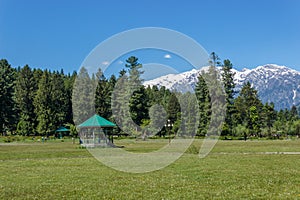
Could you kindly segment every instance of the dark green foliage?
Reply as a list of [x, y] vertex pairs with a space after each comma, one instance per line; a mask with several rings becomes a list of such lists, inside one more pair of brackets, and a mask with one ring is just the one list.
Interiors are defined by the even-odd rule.
[[68, 74], [69, 75], [65, 76], [64, 85], [65, 83], [65, 94], [67, 98], [67, 102], [66, 109], [67, 109], [66, 113], [66, 117], [65, 121], [69, 123], [74, 124], [73, 117], [72, 102], [72, 98], [73, 86], [77, 76], [77, 73], [75, 72], [74, 71], [72, 75]]
[[210, 136], [219, 136], [221, 133], [222, 129], [222, 125], [225, 119], [226, 113], [226, 94], [225, 94], [223, 86], [220, 80], [221, 80], [221, 76], [216, 67], [212, 66], [210, 66], [208, 72], [208, 73], [203, 74], [206, 83], [209, 90], [211, 110], [210, 121], [209, 127], [207, 135]]
[[[210, 57], [210, 67], [207, 73], [199, 75], [195, 90], [195, 95], [191, 93], [183, 93], [172, 92], [164, 87], [153, 86], [145, 88], [142, 84], [142, 66], [134, 55], [126, 60], [126, 70], [121, 70], [118, 79], [113, 75], [107, 80], [100, 70], [97, 74], [89, 74], [86, 68], [82, 67], [78, 75], [76, 73], [65, 75], [62, 70], [53, 72], [46, 70], [32, 69], [27, 65], [16, 69], [12, 68], [6, 60], [0, 60], [0, 132], [5, 134], [36, 135], [51, 135], [60, 125], [67, 125], [72, 127], [72, 135], [76, 137], [76, 128], [73, 124], [79, 124], [96, 112], [103, 117], [113, 121], [120, 125], [124, 133], [131, 134], [145, 138], [150, 135], [165, 136], [169, 133], [174, 134], [191, 136], [196, 135], [202, 136], [206, 135], [210, 136], [218, 135], [222, 127], [222, 134], [227, 137], [231, 136], [242, 137], [258, 137], [279, 138], [288, 137], [288, 135], [300, 135], [299, 115], [296, 105], [289, 109], [275, 111], [273, 103], [262, 104], [255, 89], [248, 82], [244, 85], [237, 98], [235, 98], [235, 86], [233, 80], [232, 63], [228, 60], [224, 60], [222, 68], [222, 75], [219, 74], [215, 67], [221, 64], [218, 56], [213, 52]], [[172, 124], [172, 129], [165, 127], [167, 120]], [[114, 133], [122, 133], [119, 128]], [[223, 87], [219, 84], [222, 79]], [[226, 111], [226, 117], [222, 114]]]
[[[220, 81], [221, 79], [220, 74], [215, 67], [220, 65], [220, 59], [213, 51], [210, 56], [209, 64], [210, 64], [207, 72], [198, 75], [198, 81], [195, 88], [195, 93], [197, 97], [199, 111], [198, 109], [199, 121], [199, 126], [197, 131], [197, 135], [202, 136], [206, 135], [211, 136], [217, 136], [221, 133], [221, 129], [225, 116], [226, 112], [226, 108], [225, 95], [224, 89]], [[231, 63], [226, 60], [225, 62], [226, 80], [228, 83], [228, 92], [232, 86], [230, 82], [230, 70], [232, 66]], [[223, 75], [223, 79], [225, 78]]]
[[224, 88], [226, 95], [226, 114], [225, 121], [222, 133], [222, 135], [228, 135], [232, 134], [233, 123], [232, 116], [233, 116], [235, 112], [234, 101], [234, 97], [236, 93], [234, 89], [235, 89], [234, 77], [234, 73], [232, 71], [232, 64], [229, 59], [225, 60], [222, 68], [222, 80], [224, 87]]
[[179, 102], [181, 106], [181, 115], [180, 122], [179, 135], [182, 136], [195, 136], [196, 133], [199, 126], [199, 117], [198, 113], [199, 107], [198, 109], [197, 99], [195, 95], [190, 93], [191, 92], [189, 92], [182, 94], [179, 98]]
[[50, 89], [51, 87], [51, 108], [53, 124], [55, 129], [58, 128], [64, 124], [68, 122], [67, 120], [66, 122], [66, 114], [68, 114], [68, 108], [69, 110], [68, 103], [69, 103], [68, 98], [69, 93], [66, 92], [65, 82], [64, 79], [64, 75], [57, 72], [56, 72], [51, 75]]
[[120, 73], [111, 96], [111, 103], [112, 113], [114, 120], [121, 130], [126, 133], [130, 131], [130, 128], [128, 123], [128, 118], [130, 118], [129, 107], [128, 103], [130, 98], [127, 94], [126, 90], [125, 90], [128, 78], [123, 69]]
[[27, 65], [22, 68], [18, 74], [18, 76], [16, 82], [15, 95], [16, 103], [20, 112], [20, 119], [17, 126], [17, 133], [23, 135], [35, 134], [36, 122], [36, 116], [34, 112], [34, 104], [33, 104], [36, 93], [37, 87], [38, 87], [31, 69], [28, 65]]
[[276, 121], [277, 116], [276, 112], [274, 108], [274, 103], [266, 103], [263, 107], [262, 117], [263, 123], [262, 125], [265, 127], [267, 127], [267, 133], [270, 137], [271, 135], [271, 130], [273, 126], [275, 121]]
[[171, 122], [173, 124], [178, 120], [180, 120], [180, 116], [181, 108], [175, 93], [171, 93], [169, 97], [169, 102], [168, 100], [167, 108], [168, 118]]
[[258, 97], [257, 92], [251, 85], [248, 81], [242, 88], [240, 94], [235, 101], [235, 107], [237, 111], [237, 115], [235, 115], [235, 121], [239, 124], [244, 124], [250, 132], [250, 135], [253, 135], [260, 134], [260, 125], [262, 122], [262, 114], [261, 116], [263, 106], [261, 102]]
[[132, 120], [139, 126], [142, 124], [142, 120], [145, 119], [149, 119], [148, 108], [149, 110], [148, 99], [145, 88], [142, 84], [142, 80], [140, 76], [144, 73], [141, 71], [142, 65], [138, 62], [138, 58], [131, 56], [125, 61], [127, 62], [126, 67], [129, 68], [129, 72], [128, 83], [129, 91], [132, 92], [129, 102], [130, 112]]
[[163, 107], [160, 105], [158, 104], [154, 104], [149, 110], [149, 115], [150, 119], [149, 122], [150, 122], [148, 127], [146, 127], [146, 132], [147, 130], [148, 135], [156, 135], [158, 132], [161, 136], [161, 130], [164, 126], [166, 124], [167, 118], [167, 114]]
[[199, 125], [197, 133], [198, 135], [203, 136], [207, 133], [208, 128], [210, 120], [211, 114], [211, 101], [208, 88], [206, 83], [202, 75], [200, 74], [199, 73], [198, 80], [198, 81], [195, 88], [195, 93], [197, 98], [199, 111]]
[[73, 118], [76, 125], [78, 125], [89, 118], [95, 114], [95, 92], [96, 82], [94, 76], [90, 77], [86, 68], [82, 67], [74, 83], [73, 91], [72, 96], [72, 100]]
[[114, 83], [112, 82], [108, 82], [102, 72], [100, 68], [96, 75], [98, 83], [97, 85], [95, 97], [95, 110], [97, 114], [107, 119], [109, 119], [111, 116], [111, 92], [114, 86]]
[[220, 66], [221, 62], [220, 63], [220, 58], [218, 56], [215, 52], [212, 52], [210, 55], [209, 63], [211, 67], [212, 66], [213, 67]]
[[148, 99], [145, 88], [141, 83], [142, 81], [140, 77], [143, 72], [141, 71], [142, 65], [139, 63], [137, 57], [131, 56], [125, 61], [127, 62], [125, 66], [128, 68], [128, 75], [122, 70], [119, 77], [112, 94], [112, 101], [111, 103], [113, 115], [117, 123], [121, 128], [124, 133], [138, 135], [140, 130], [139, 126], [142, 125], [143, 121], [149, 119], [148, 109], [149, 109]]
[[[5, 128], [5, 131], [9, 130], [14, 131], [18, 134], [23, 135], [34, 135], [38, 134], [43, 135], [47, 135], [52, 134], [57, 127], [66, 123], [72, 123], [72, 108], [71, 97], [73, 85], [76, 76], [76, 72], [71, 76], [64, 75], [63, 71], [59, 72], [51, 72], [47, 70], [43, 71], [39, 69], [31, 69], [27, 64], [22, 68], [13, 69], [8, 65], [7, 61], [3, 60], [1, 62], [1, 69], [5, 69], [5, 73], [9, 75], [9, 79], [1, 77], [0, 82], [5, 80], [6, 85], [1, 85], [0, 89], [7, 92], [8, 84], [9, 83], [11, 93], [6, 95], [6, 99], [4, 99], [2, 105], [6, 107], [6, 112], [10, 111], [9, 116], [5, 112], [1, 117], [8, 116], [8, 118], [6, 124], [1, 126]], [[7, 99], [11, 99], [10, 104], [8, 103]], [[5, 94], [5, 92], [1, 92], [1, 94]]]
[[167, 121], [167, 119], [171, 121], [169, 123], [173, 125], [172, 128], [171, 132], [175, 134], [176, 134], [178, 130], [180, 125], [181, 109], [179, 103], [178, 97], [181, 94], [177, 93], [173, 93], [168, 90], [164, 87], [158, 88], [157, 86], [153, 86], [152, 88], [148, 86], [146, 89], [146, 93], [148, 100], [148, 106], [150, 107], [149, 112], [149, 114], [151, 118], [150, 124], [152, 129], [152, 134], [156, 134], [160, 136], [165, 136], [167, 132], [167, 130], [165, 126]]
[[149, 109], [148, 111], [149, 107], [148, 101], [149, 102], [148, 98], [146, 94], [144, 86], [141, 86], [137, 91], [133, 92], [133, 94], [130, 99], [129, 103], [131, 116], [132, 120], [138, 125], [140, 126], [142, 124], [142, 120], [145, 119], [149, 119], [149, 113], [148, 115]]
[[296, 120], [298, 121], [294, 121], [293, 124], [293, 128], [292, 133], [293, 135], [297, 135], [299, 139], [300, 135], [300, 120]]
[[251, 133], [256, 134], [260, 134], [261, 128], [260, 117], [258, 112], [258, 108], [256, 106], [252, 105], [249, 110], [250, 114], [250, 119], [247, 125], [247, 126], [251, 132]]
[[16, 76], [16, 71], [10, 65], [7, 60], [3, 59], [1, 60], [0, 61], [0, 111], [0, 133], [3, 133], [7, 131], [14, 131], [17, 118], [16, 107], [15, 109], [14, 100], [14, 88]]
[[297, 107], [294, 105], [293, 105], [290, 112], [290, 119], [291, 121], [295, 121], [295, 120], [299, 119], [298, 110], [297, 112]]
[[48, 135], [55, 129], [55, 125], [54, 123], [52, 113], [53, 115], [53, 111], [52, 109], [53, 107], [51, 103], [52, 98], [51, 95], [51, 81], [50, 72], [47, 70], [45, 70], [40, 80], [38, 85], [38, 89], [36, 95], [34, 99], [35, 113], [37, 117], [37, 132], [41, 135]]
[[108, 82], [109, 88], [111, 91], [113, 90], [117, 81], [115, 76], [113, 75], [112, 75], [109, 80]]
[[42, 75], [38, 84], [38, 88], [36, 94], [34, 98], [34, 109], [37, 121], [37, 125], [36, 130], [40, 135], [48, 135], [53, 134], [56, 129], [61, 126], [67, 123], [71, 122], [70, 118], [66, 116], [70, 113], [70, 105], [71, 86], [66, 84], [66, 80], [71, 77], [66, 78], [64, 74], [57, 72], [52, 73], [46, 69]]

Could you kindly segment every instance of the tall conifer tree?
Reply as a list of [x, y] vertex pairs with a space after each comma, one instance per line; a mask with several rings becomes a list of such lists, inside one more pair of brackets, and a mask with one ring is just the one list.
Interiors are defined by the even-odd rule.
[[2, 133], [8, 131], [13, 131], [15, 128], [16, 121], [17, 119], [17, 115], [14, 104], [14, 89], [16, 76], [16, 72], [5, 59], [1, 59], [3, 60], [0, 60], [0, 103], [1, 101], [0, 110], [0, 133]]
[[226, 96], [226, 105], [227, 109], [226, 112], [225, 123], [223, 129], [223, 134], [227, 135], [232, 133], [233, 124], [232, 117], [233, 116], [235, 112], [234, 103], [235, 88], [234, 77], [235, 73], [233, 72], [232, 71], [232, 64], [229, 59], [225, 60], [224, 59], [222, 70], [223, 71], [222, 75], [222, 79]]
[[197, 134], [202, 136], [206, 134], [210, 120], [211, 110], [210, 97], [208, 88], [206, 83], [202, 75], [200, 73], [198, 76], [198, 81], [195, 88], [195, 92], [197, 99], [198, 103], [199, 115], [199, 120], [200, 120], [198, 129]]
[[36, 122], [36, 116], [34, 112], [34, 103], [33, 105], [35, 95], [36, 93], [36, 85], [31, 68], [27, 65], [20, 70], [20, 71], [16, 81], [15, 96], [16, 94], [16, 102], [18, 106], [20, 113], [20, 119], [17, 126], [17, 130], [18, 134], [27, 135], [31, 134], [35, 134]]
[[37, 128], [37, 132], [41, 135], [48, 135], [54, 130], [55, 126], [53, 122], [52, 102], [50, 101], [52, 100], [51, 95], [52, 90], [50, 72], [47, 70], [45, 70], [40, 80], [38, 85], [38, 89], [36, 95], [34, 99], [35, 113], [37, 117], [37, 123], [38, 121]]
[[98, 83], [97, 84], [96, 92], [95, 97], [95, 109], [96, 113], [103, 117], [107, 119], [111, 117], [111, 94], [112, 88], [110, 88], [109, 82], [108, 82], [103, 73], [101, 70], [102, 69], [99, 69], [96, 75]]
[[79, 124], [83, 122], [95, 114], [95, 91], [96, 83], [93, 77], [91, 78], [86, 68], [82, 67], [78, 75], [75, 80], [72, 95], [72, 104], [73, 116], [75, 124]]

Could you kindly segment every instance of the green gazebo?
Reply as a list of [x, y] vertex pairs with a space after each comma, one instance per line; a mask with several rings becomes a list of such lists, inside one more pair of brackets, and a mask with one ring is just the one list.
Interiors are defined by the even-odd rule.
[[83, 122], [82, 124], [78, 125], [79, 131], [79, 135], [83, 146], [89, 147], [104, 146], [112, 146], [113, 144], [113, 135], [112, 131], [115, 126], [117, 125], [100, 116], [96, 114], [95, 115]]
[[55, 131], [58, 135], [59, 133], [59, 137], [61, 140], [64, 135], [69, 135], [70, 130], [62, 126], [60, 127], [56, 130]]

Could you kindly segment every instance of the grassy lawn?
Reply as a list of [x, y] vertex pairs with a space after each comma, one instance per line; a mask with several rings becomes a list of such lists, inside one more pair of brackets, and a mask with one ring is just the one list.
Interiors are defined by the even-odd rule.
[[[99, 162], [85, 149], [81, 149], [70, 141], [60, 142], [35, 143], [31, 142], [23, 143], [0, 143], [0, 199], [300, 199], [300, 155], [272, 154], [265, 154], [261, 152], [300, 152], [300, 140], [280, 141], [219, 141], [209, 156], [203, 159], [199, 159], [196, 153], [198, 148], [201, 144], [201, 140], [197, 140], [191, 147], [179, 160], [162, 170], [144, 174], [133, 174], [116, 171], [105, 166]], [[134, 152], [148, 152], [164, 146], [168, 141], [162, 140], [136, 141], [126, 139], [114, 141], [119, 145], [124, 145], [126, 150]]]

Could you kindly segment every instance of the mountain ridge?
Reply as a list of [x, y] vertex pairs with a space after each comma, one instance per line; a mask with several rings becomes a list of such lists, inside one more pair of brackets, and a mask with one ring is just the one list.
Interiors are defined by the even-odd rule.
[[[244, 69], [240, 71], [235, 69], [231, 70], [235, 73], [234, 77], [234, 81], [236, 85], [236, 90], [239, 92], [243, 85], [245, 83], [249, 81], [252, 85], [258, 92], [258, 94], [263, 103], [269, 102], [273, 102], [277, 110], [286, 108], [290, 109], [294, 105], [300, 105], [300, 72], [298, 71], [282, 65], [272, 64], [265, 64], [252, 69]], [[170, 74], [163, 76], [157, 78], [152, 80], [146, 81], [144, 83], [145, 86], [151, 86], [156, 85], [159, 87], [164, 86], [168, 89], [182, 92], [193, 91], [197, 81], [198, 74], [202, 71], [206, 71], [209, 67], [204, 67], [199, 70], [195, 69], [185, 72], [178, 74]], [[219, 72], [222, 68], [218, 68]]]

